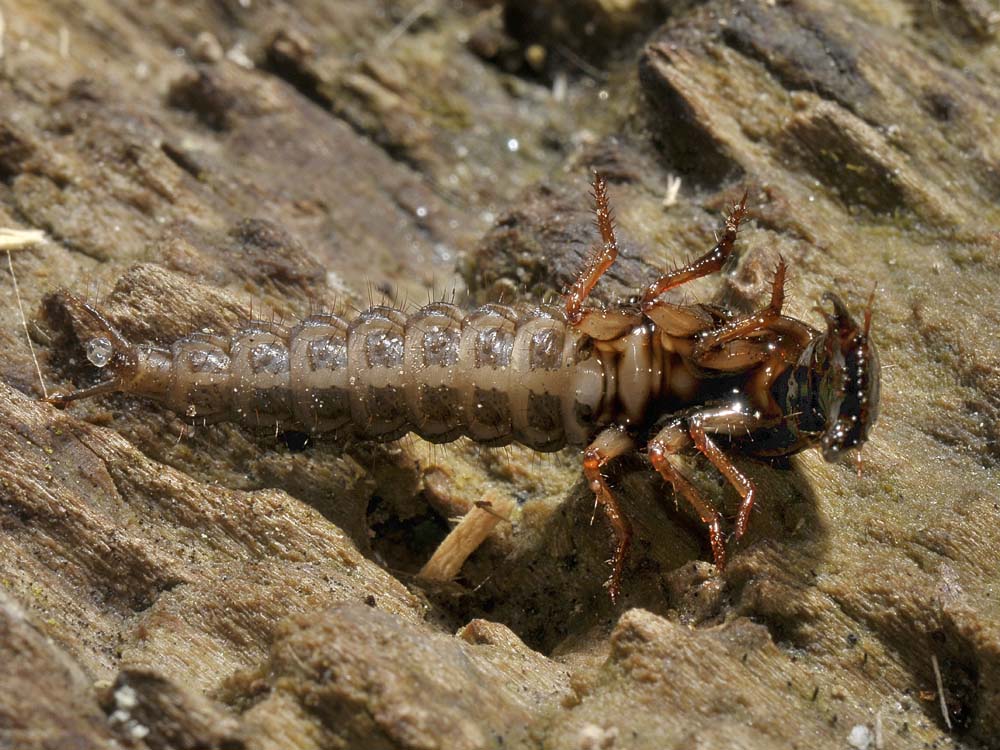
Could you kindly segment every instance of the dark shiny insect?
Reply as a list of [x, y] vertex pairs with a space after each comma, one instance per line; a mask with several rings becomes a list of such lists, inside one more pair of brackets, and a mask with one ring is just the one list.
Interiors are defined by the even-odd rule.
[[543, 452], [584, 445], [583, 472], [615, 535], [608, 591], [617, 600], [632, 529], [602, 472], [609, 462], [644, 445], [651, 464], [694, 509], [707, 526], [714, 560], [720, 571], [726, 562], [722, 517], [680, 470], [678, 455], [695, 450], [709, 460], [742, 497], [733, 532], [737, 541], [746, 532], [755, 498], [754, 484], [729, 460], [728, 451], [756, 457], [786, 456], [816, 446], [830, 462], [865, 443], [879, 412], [879, 361], [870, 335], [871, 299], [860, 326], [837, 296], [828, 293], [825, 332], [782, 314], [786, 265], [778, 264], [768, 305], [747, 316], [708, 304], [674, 304], [661, 298], [666, 291], [720, 270], [733, 250], [741, 220], [746, 216], [746, 197], [731, 209], [720, 242], [697, 260], [655, 280], [634, 303], [599, 309], [587, 304], [591, 291], [615, 260], [618, 248], [605, 180], [597, 174], [592, 185], [601, 244], [566, 295], [564, 307], [486, 305], [468, 314], [441, 302], [410, 313], [376, 305], [349, 320], [331, 314], [307, 318], [291, 329], [258, 320], [226, 337], [196, 333], [175, 342], [169, 349], [131, 344], [95, 308], [79, 303], [104, 333], [86, 343], [89, 361], [108, 372], [108, 379], [90, 388], [49, 398], [56, 404], [116, 391], [144, 395], [197, 422], [237, 421], [252, 427], [347, 434], [365, 440], [390, 441], [411, 431], [432, 442], [447, 442], [463, 436], [491, 446], [517, 442]]

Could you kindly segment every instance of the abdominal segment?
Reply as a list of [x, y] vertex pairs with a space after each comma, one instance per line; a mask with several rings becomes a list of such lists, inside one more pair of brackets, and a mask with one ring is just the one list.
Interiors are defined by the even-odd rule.
[[602, 390], [601, 369], [588, 362], [590, 350], [565, 322], [560, 312], [538, 307], [519, 309], [489, 304], [465, 315], [455, 305], [436, 303], [407, 314], [390, 307], [374, 306], [349, 320], [332, 314], [309, 317], [291, 329], [257, 321], [228, 338], [196, 334], [177, 341], [168, 352], [149, 351], [130, 390], [156, 396], [172, 409], [196, 421], [236, 421], [254, 428], [341, 433], [363, 439], [389, 441], [413, 431], [428, 441], [445, 442], [465, 436], [477, 442], [496, 445], [518, 442], [539, 450], [557, 450], [568, 443], [581, 444], [589, 437], [591, 410], [576, 402], [581, 392], [591, 399]]

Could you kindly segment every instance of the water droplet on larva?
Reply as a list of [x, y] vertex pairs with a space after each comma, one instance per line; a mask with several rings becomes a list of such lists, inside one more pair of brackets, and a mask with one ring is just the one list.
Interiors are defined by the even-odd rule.
[[101, 337], [91, 338], [85, 345], [86, 356], [90, 363], [98, 368], [104, 368], [110, 361], [114, 352], [113, 346], [110, 340], [106, 337]]

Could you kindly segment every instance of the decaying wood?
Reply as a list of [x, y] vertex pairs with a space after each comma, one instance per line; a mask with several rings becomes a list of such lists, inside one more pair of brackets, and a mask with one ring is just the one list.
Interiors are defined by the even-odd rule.
[[[121, 397], [60, 412], [36, 400], [41, 392], [7, 270], [0, 278], [0, 747], [106, 747], [111, 737], [136, 747], [551, 747], [844, 747], [855, 726], [880, 727], [888, 748], [955, 743], [996, 747], [1000, 731], [1000, 614], [993, 586], [1000, 561], [1000, 381], [998, 275], [1000, 268], [1000, 57], [996, 8], [979, 1], [621, 3], [346, 2], [151, 4], [9, 1], [0, 30], [0, 227], [44, 231], [49, 240], [11, 256], [41, 370], [51, 388], [92, 377], [79, 344], [87, 329], [61, 302], [60, 287], [90, 296], [131, 339], [165, 342], [197, 328], [229, 329], [250, 309], [283, 318], [384, 297], [400, 306], [445, 297], [552, 296], [566, 286], [595, 238], [586, 193], [591, 168], [600, 168], [614, 188], [622, 256], [597, 296], [623, 296], [709, 246], [721, 211], [751, 187], [743, 257], [723, 282], [690, 292], [747, 309], [764, 297], [778, 254], [789, 263], [786, 309], [804, 320], [827, 289], [860, 304], [876, 286], [873, 328], [885, 364], [882, 417], [864, 454], [864, 476], [806, 454], [784, 467], [741, 462], [766, 499], [722, 579], [708, 571], [699, 528], [643, 470], [612, 477], [637, 526], [620, 607], [612, 608], [601, 587], [608, 539], [590, 524], [594, 504], [571, 456], [435, 447], [301, 446], [223, 426], [191, 429], [170, 414]], [[422, 587], [413, 581], [454, 518], [497, 491], [518, 502], [511, 524], [499, 523], [453, 586]], [[703, 475], [705, 489], [731, 514], [737, 499]]]

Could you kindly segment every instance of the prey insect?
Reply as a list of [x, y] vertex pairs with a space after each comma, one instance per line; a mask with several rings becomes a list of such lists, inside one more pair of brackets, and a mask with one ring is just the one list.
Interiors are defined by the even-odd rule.
[[194, 333], [165, 348], [130, 343], [96, 308], [79, 303], [103, 333], [85, 342], [89, 360], [109, 376], [95, 386], [47, 399], [56, 404], [118, 391], [149, 397], [198, 422], [237, 421], [251, 427], [337, 433], [371, 441], [392, 441], [411, 431], [432, 442], [448, 442], [463, 436], [491, 446], [517, 442], [539, 451], [556, 451], [568, 445], [583, 447], [583, 473], [615, 536], [607, 591], [617, 601], [633, 529], [604, 474], [610, 463], [643, 445], [650, 464], [705, 523], [715, 565], [723, 570], [727, 557], [722, 516], [681, 470], [680, 454], [695, 452], [707, 458], [742, 498], [734, 526], [735, 541], [745, 535], [755, 500], [755, 485], [731, 460], [730, 453], [759, 457], [785, 456], [816, 446], [829, 462], [865, 443], [878, 415], [879, 361], [870, 335], [871, 299], [859, 325], [837, 296], [826, 294], [825, 331], [783, 314], [785, 264], [778, 263], [767, 305], [744, 316], [715, 305], [669, 303], [662, 295], [693, 280], [720, 271], [733, 252], [740, 224], [747, 214], [746, 197], [732, 207], [717, 245], [696, 260], [653, 281], [634, 302], [601, 308], [588, 303], [592, 290], [617, 257], [618, 247], [605, 179], [595, 174], [592, 188], [600, 243], [558, 307], [486, 305], [466, 314], [450, 303], [429, 304], [410, 314], [376, 305], [349, 319], [333, 315], [311, 316], [292, 328], [257, 320], [227, 337]]

